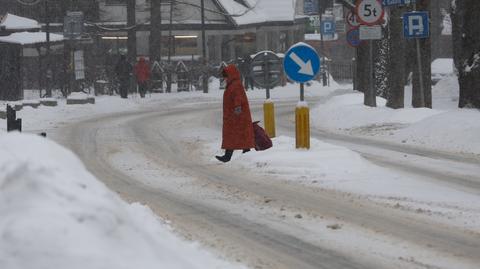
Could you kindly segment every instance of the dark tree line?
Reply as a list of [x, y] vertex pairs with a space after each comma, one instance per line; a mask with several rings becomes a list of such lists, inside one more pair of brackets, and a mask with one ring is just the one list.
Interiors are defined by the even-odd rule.
[[[365, 105], [376, 106], [372, 93], [368, 90], [373, 78], [375, 87], [374, 95], [387, 98], [387, 106], [395, 109], [404, 107], [404, 92], [408, 75], [412, 73], [412, 107], [432, 107], [432, 90], [431, 77], [432, 47], [431, 38], [406, 40], [403, 36], [403, 25], [402, 16], [405, 12], [413, 10], [411, 6], [390, 8], [387, 25], [384, 32], [384, 39], [372, 42], [375, 54], [374, 61], [375, 75], [372, 79], [369, 73], [370, 64], [369, 43], [365, 42], [356, 49], [356, 66], [355, 89], [365, 93]], [[459, 107], [480, 108], [480, 28], [477, 23], [480, 15], [480, 0], [453, 0], [451, 9], [454, 62], [457, 70], [460, 89]], [[416, 10], [431, 12], [430, 0], [418, 0]], [[419, 75], [418, 56], [420, 56], [421, 63], [422, 80]], [[416, 51], [420, 50], [420, 55]]]
[[[408, 10], [404, 7], [391, 10], [388, 28], [389, 49], [388, 78], [387, 106], [393, 108], [403, 108], [405, 76], [412, 72], [412, 107], [432, 107], [431, 62], [431, 56], [432, 48], [431, 39], [419, 39], [419, 46], [421, 53], [424, 95], [424, 104], [421, 103], [420, 86], [418, 67], [418, 62], [410, 59], [417, 59], [416, 50], [417, 45], [415, 40], [404, 40], [400, 33], [403, 33], [401, 15]], [[480, 0], [454, 0], [451, 11], [453, 25], [452, 30], [454, 62], [457, 70], [460, 89], [459, 95], [459, 108], [467, 107], [480, 108], [480, 27], [478, 27], [478, 18], [480, 14]], [[430, 11], [430, 0], [418, 1], [417, 10]]]

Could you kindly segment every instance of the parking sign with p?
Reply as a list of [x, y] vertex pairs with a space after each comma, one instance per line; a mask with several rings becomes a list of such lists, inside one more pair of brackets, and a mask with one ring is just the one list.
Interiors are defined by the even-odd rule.
[[404, 32], [404, 36], [407, 38], [429, 38], [429, 16], [428, 12], [409, 12], [404, 14], [403, 18]]
[[321, 21], [321, 30], [323, 35], [334, 35], [336, 31], [335, 22], [332, 20]]

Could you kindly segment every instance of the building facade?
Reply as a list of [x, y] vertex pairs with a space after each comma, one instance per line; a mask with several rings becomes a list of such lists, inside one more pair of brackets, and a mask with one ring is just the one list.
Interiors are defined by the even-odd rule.
[[[299, 41], [303, 41], [305, 31], [306, 19], [302, 14], [303, 8], [302, 1], [282, 0], [262, 0], [256, 5], [257, 0], [205, 0], [205, 25], [207, 45], [207, 57], [209, 62], [216, 63], [223, 61], [227, 61], [263, 50], [271, 50], [277, 52], [284, 52], [293, 44]], [[198, 0], [183, 0], [177, 2], [163, 1], [160, 12], [161, 22], [161, 44], [156, 44], [161, 47], [162, 58], [166, 58], [169, 54], [173, 57], [187, 57], [198, 58], [202, 53], [201, 26], [201, 14]], [[101, 35], [102, 45], [107, 53], [123, 53], [126, 49], [127, 32], [120, 29], [126, 28], [127, 8], [126, 1], [118, 0], [99, 0], [99, 22], [104, 28], [119, 29], [118, 31], [103, 31]], [[150, 24], [151, 4], [149, 0], [136, 0], [136, 39], [137, 55], [149, 56], [150, 52]]]

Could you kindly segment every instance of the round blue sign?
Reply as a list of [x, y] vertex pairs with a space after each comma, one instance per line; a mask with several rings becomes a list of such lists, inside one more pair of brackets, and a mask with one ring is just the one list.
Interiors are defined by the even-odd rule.
[[290, 80], [302, 83], [312, 80], [320, 70], [320, 59], [317, 53], [314, 48], [307, 44], [300, 42], [290, 48], [287, 52], [284, 59], [284, 69], [286, 74]]
[[360, 40], [359, 32], [359, 28], [358, 27], [354, 27], [356, 28], [353, 28], [347, 32], [347, 41], [349, 45], [353, 47], [357, 47], [361, 45], [362, 41], [363, 40]]

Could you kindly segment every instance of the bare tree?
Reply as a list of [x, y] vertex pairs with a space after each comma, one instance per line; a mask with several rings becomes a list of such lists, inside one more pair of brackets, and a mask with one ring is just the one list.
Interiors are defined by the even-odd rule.
[[136, 23], [136, 0], [127, 0], [127, 16], [128, 38], [127, 43], [128, 53], [127, 58], [130, 63], [132, 63], [136, 61], [137, 52], [136, 49], [136, 27], [135, 29]]
[[480, 1], [476, 0], [454, 0], [452, 3], [452, 30], [454, 49], [454, 61], [458, 73], [460, 90], [459, 108], [480, 108], [480, 27], [478, 27], [478, 18], [480, 15]]
[[387, 61], [387, 72], [388, 76], [387, 83], [388, 87], [387, 98], [387, 107], [396, 109], [404, 107], [405, 69], [405, 56], [406, 42], [402, 35], [403, 31], [403, 26], [401, 16], [405, 11], [405, 7], [399, 7], [391, 10], [387, 32], [388, 48], [389, 51]]
[[157, 60], [157, 61], [161, 59], [162, 44], [161, 39], [162, 41], [162, 19], [161, 8], [162, 0], [151, 0], [151, 10], [150, 35], [149, 44], [150, 52], [149, 50], [151, 60]]
[[[364, 105], [372, 107], [376, 107], [376, 90], [375, 83], [374, 79], [375, 67], [373, 60], [374, 48], [374, 44], [376, 41], [369, 40], [369, 42], [364, 44], [360, 46], [358, 50], [361, 54], [358, 58], [359, 58], [359, 64], [363, 69], [362, 73], [357, 73], [357, 75], [361, 75], [364, 77], [361, 81], [363, 85], [364, 93]], [[359, 71], [358, 67], [356, 71]]]
[[376, 95], [387, 99], [388, 89], [388, 66], [389, 50], [388, 29], [386, 29], [384, 37], [380, 40], [374, 42], [374, 49], [377, 53], [374, 54], [374, 85], [376, 89]]
[[369, 83], [368, 78], [368, 74], [369, 50], [367, 45], [365, 44], [361, 44], [356, 50], [356, 90], [363, 92], [367, 92]]

